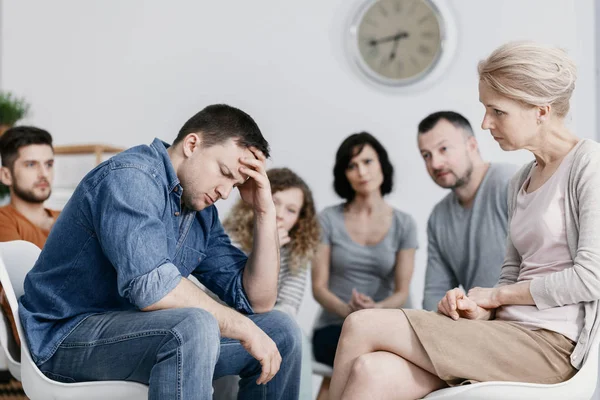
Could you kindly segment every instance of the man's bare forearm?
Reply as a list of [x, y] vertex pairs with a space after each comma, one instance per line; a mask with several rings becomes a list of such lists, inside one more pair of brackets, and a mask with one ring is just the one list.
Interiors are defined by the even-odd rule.
[[273, 307], [276, 301], [280, 261], [279, 246], [276, 222], [275, 209], [271, 212], [255, 216], [254, 225], [254, 241], [253, 248], [246, 265], [243, 276], [243, 281], [244, 289], [255, 312], [263, 312], [270, 311]]
[[160, 300], [148, 307], [141, 310], [144, 311], [151, 311], [167, 309], [184, 308], [198, 308], [203, 309], [209, 312], [217, 319], [222, 336], [234, 339], [244, 339], [249, 327], [252, 322], [247, 318], [241, 314], [230, 308], [219, 304], [192, 282], [186, 278], [182, 278], [178, 285], [170, 292]]

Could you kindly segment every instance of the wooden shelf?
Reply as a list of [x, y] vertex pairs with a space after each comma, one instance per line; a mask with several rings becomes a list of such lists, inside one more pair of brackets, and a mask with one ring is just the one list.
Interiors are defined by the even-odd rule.
[[105, 153], [118, 153], [125, 150], [125, 148], [110, 145], [102, 144], [84, 144], [80, 145], [67, 145], [55, 146], [54, 149], [55, 154], [66, 155], [94, 154], [96, 155], [96, 166], [102, 162], [102, 155]]

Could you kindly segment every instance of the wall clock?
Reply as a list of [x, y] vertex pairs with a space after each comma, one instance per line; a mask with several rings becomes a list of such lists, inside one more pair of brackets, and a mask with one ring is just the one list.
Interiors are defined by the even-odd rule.
[[443, 61], [449, 58], [454, 48], [454, 36], [449, 25], [450, 13], [432, 0], [367, 0], [361, 2], [353, 13], [349, 28], [349, 46], [350, 56], [359, 74], [369, 81], [379, 85], [391, 87], [409, 87], [432, 79], [443, 67]]

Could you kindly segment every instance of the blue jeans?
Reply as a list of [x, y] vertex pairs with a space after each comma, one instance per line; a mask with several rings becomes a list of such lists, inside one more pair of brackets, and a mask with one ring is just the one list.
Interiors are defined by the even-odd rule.
[[[312, 389], [312, 360], [311, 347], [307, 337], [302, 333], [302, 352], [301, 373], [299, 387], [299, 400], [309, 400], [313, 398]], [[231, 376], [225, 376], [212, 382], [214, 390], [213, 396], [213, 400], [236, 400], [238, 395], [238, 384], [240, 380], [238, 376], [233, 375]]]
[[237, 375], [241, 376], [239, 399], [298, 399], [301, 363], [302, 333], [293, 319], [283, 312], [276, 311], [248, 316], [254, 323], [273, 339], [283, 359], [280, 370], [267, 385], [257, 385], [256, 381], [261, 373], [261, 365], [241, 345], [239, 341], [221, 337], [217, 321], [209, 312], [199, 309], [186, 308], [147, 312], [135, 311], [111, 312], [89, 316], [71, 332], [51, 358], [39, 366], [40, 370], [51, 379], [66, 382], [113, 380], [134, 381], [149, 385], [149, 399], [211, 399], [212, 380], [227, 375]]

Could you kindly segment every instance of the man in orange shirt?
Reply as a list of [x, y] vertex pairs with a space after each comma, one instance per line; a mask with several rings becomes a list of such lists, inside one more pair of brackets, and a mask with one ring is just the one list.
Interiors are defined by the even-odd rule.
[[0, 138], [0, 154], [2, 161], [2, 166], [0, 172], [0, 181], [10, 189], [10, 204], [0, 208], [0, 242], [16, 240], [23, 240], [31, 242], [42, 248], [54, 223], [60, 212], [44, 208], [44, 202], [50, 197], [54, 173], [54, 153], [51, 135], [46, 131], [38, 128], [25, 126], [19, 126], [7, 130]]
[[[35, 127], [19, 126], [7, 130], [0, 138], [0, 155], [2, 162], [0, 173], [0, 181], [10, 189], [10, 204], [0, 208], [0, 242], [19, 240], [29, 241], [42, 248], [54, 223], [60, 212], [44, 208], [44, 202], [50, 197], [54, 173], [54, 153], [51, 135], [46, 131]], [[20, 340], [8, 301], [0, 284], [0, 306], [4, 314], [9, 320], [15, 341], [20, 347]], [[0, 370], [0, 382], [8, 382], [10, 378], [8, 371]]]

